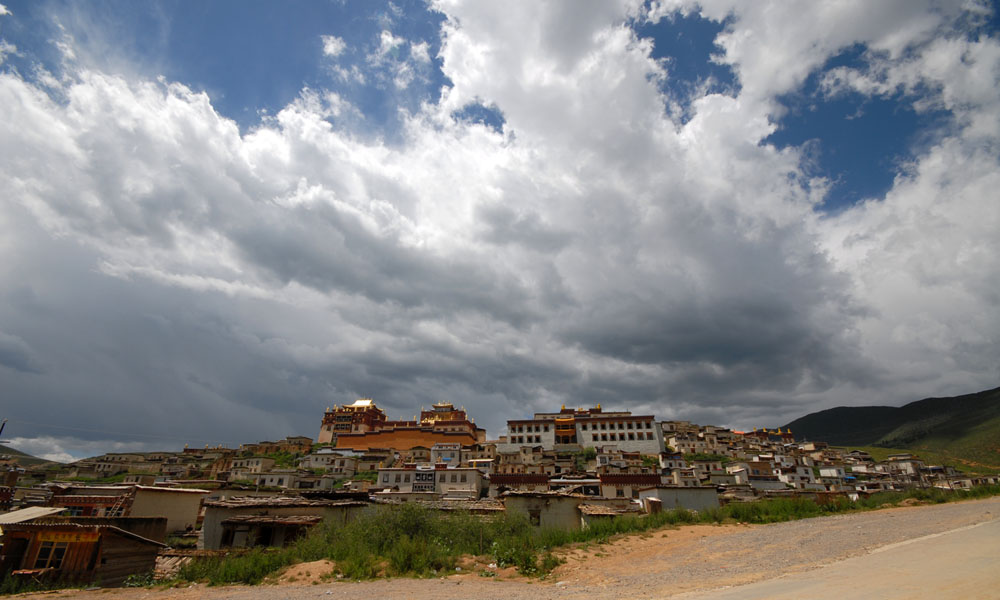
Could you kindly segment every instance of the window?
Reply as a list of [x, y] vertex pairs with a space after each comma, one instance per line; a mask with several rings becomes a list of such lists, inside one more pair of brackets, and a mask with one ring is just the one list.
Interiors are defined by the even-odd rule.
[[601, 430], [606, 430], [606, 423], [601, 423], [600, 426]]
[[451, 476], [451, 483], [456, 483], [457, 481], [457, 475], [454, 473], [452, 473]]
[[467, 481], [467, 474], [464, 473], [460, 475], [460, 480], [462, 483], [466, 483]]
[[632, 428], [633, 430], [633, 426], [632, 422], [629, 422], [627, 425], [627, 429], [631, 430]]
[[628, 432], [628, 439], [630, 440], [634, 440], [634, 434], [630, 432], [629, 434]]
[[619, 430], [624, 430], [624, 424], [620, 422], [617, 425]]
[[278, 478], [276, 484], [280, 486], [281, 485], [283, 485], [283, 478]]
[[382, 479], [382, 483], [388, 483], [389, 479], [389, 475], [387, 474], [383, 474]]
[[607, 441], [607, 434], [601, 434], [601, 441]]
[[446, 474], [442, 473], [439, 478], [439, 482], [443, 483], [446, 482], [447, 477]]
[[409, 474], [405, 474], [404, 477], [404, 483], [409, 483], [410, 481], [410, 476]]
[[599, 437], [598, 434], [592, 434], [592, 441], [599, 441]]
[[549, 430], [549, 426], [548, 425], [544, 425], [543, 427], [543, 431], [546, 432], [550, 431]]
[[400, 483], [401, 481], [401, 474], [397, 473], [396, 475], [395, 473], [395, 478], [394, 482], [396, 483]]
[[41, 543], [35, 563], [33, 568], [38, 569], [48, 568], [59, 569], [68, 546], [68, 542], [55, 542], [47, 541]]
[[529, 509], [528, 514], [529, 512], [529, 520], [532, 526], [540, 526], [540, 521], [541, 509]]
[[587, 429], [587, 423], [586, 425], [585, 423], [581, 425], [581, 429], [584, 431], [588, 430]]
[[623, 497], [625, 496], [624, 491], [625, 490], [621, 488], [617, 488], [619, 489], [616, 489], [616, 497]]

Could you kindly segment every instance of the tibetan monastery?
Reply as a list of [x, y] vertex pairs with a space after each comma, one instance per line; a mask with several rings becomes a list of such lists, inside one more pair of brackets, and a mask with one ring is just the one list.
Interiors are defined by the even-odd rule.
[[318, 438], [319, 443], [329, 443], [336, 447], [363, 450], [371, 448], [389, 448], [397, 450], [407, 450], [420, 446], [429, 448], [438, 443], [456, 443], [467, 446], [485, 442], [486, 430], [476, 426], [463, 409], [457, 409], [450, 403], [434, 403], [431, 410], [422, 410], [418, 421], [388, 421], [385, 414], [371, 399], [360, 399], [349, 405], [335, 406], [325, 412]]

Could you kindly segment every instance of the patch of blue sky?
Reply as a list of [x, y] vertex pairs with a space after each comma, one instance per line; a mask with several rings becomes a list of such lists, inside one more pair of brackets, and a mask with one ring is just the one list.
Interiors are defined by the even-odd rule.
[[780, 149], [790, 147], [804, 147], [806, 159], [802, 166], [807, 177], [823, 177], [830, 183], [826, 197], [819, 209], [828, 213], [835, 213], [867, 199], [882, 199], [891, 188], [897, 175], [903, 170], [905, 164], [919, 154], [951, 120], [951, 113], [943, 110], [914, 110], [916, 96], [899, 92], [888, 95], [867, 96], [850, 90], [827, 95], [821, 87], [821, 79], [828, 70], [840, 67], [862, 70], [866, 68], [865, 47], [856, 45], [829, 59], [824, 66], [811, 74], [800, 89], [778, 98], [786, 111], [777, 122], [778, 129], [763, 141]]
[[[438, 57], [442, 14], [428, 10], [425, 1], [401, 0], [396, 3], [238, 0], [135, 2], [128, 0], [95, 0], [84, 4], [58, 0], [29, 1], [19, 0], [4, 2], [13, 13], [4, 24], [3, 36], [23, 51], [22, 64], [35, 60], [58, 72], [59, 57], [52, 42], [60, 37], [57, 20], [81, 46], [99, 46], [109, 53], [117, 52], [147, 77], [163, 76], [209, 94], [216, 110], [240, 124], [242, 130], [259, 124], [261, 113], [274, 114], [296, 98], [303, 88], [334, 91], [357, 108], [365, 119], [364, 128], [372, 135], [391, 137], [398, 125], [399, 108], [415, 112], [423, 101], [436, 101], [445, 82]], [[384, 30], [401, 39], [401, 44], [381, 61], [373, 60]], [[343, 51], [337, 56], [324, 56], [323, 35], [343, 39]], [[410, 76], [405, 86], [398, 86], [395, 77], [404, 61], [410, 66]], [[410, 48], [424, 42], [429, 63], [414, 60]], [[338, 77], [334, 67], [363, 74], [363, 79]], [[100, 53], [89, 52], [97, 67], [115, 70], [112, 61], [100, 65]], [[91, 44], [93, 38], [104, 37], [100, 44]]]
[[680, 104], [685, 113], [678, 117], [685, 122], [691, 115], [686, 112], [690, 102], [699, 96], [714, 93], [735, 96], [739, 90], [739, 84], [731, 66], [713, 61], [713, 55], [721, 54], [721, 48], [715, 44], [715, 38], [726, 28], [726, 23], [703, 18], [695, 13], [684, 15], [678, 12], [654, 22], [647, 21], [632, 23], [638, 37], [651, 40], [653, 44], [651, 56], [665, 66], [667, 77], [661, 81], [661, 91], [673, 101]]
[[460, 110], [454, 112], [452, 116], [457, 120], [469, 123], [481, 124], [492, 129], [498, 133], [502, 133], [504, 125], [506, 121], [501, 111], [495, 105], [487, 106], [480, 103], [472, 103], [465, 106]]

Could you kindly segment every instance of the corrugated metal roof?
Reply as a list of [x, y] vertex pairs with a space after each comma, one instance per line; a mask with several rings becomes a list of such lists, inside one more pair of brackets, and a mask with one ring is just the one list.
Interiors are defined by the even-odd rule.
[[0, 525], [26, 522], [38, 518], [60, 513], [66, 510], [64, 507], [46, 507], [41, 506], [26, 508], [6, 513], [0, 515]]

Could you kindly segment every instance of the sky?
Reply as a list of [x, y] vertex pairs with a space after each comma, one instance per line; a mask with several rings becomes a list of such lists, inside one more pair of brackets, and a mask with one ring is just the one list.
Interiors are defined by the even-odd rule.
[[1000, 25], [992, 2], [907, 0], [820, 2], [705, 0], [516, 2], [126, 1], [1, 0], [0, 13], [0, 410], [14, 448], [64, 461], [111, 451], [160, 450], [317, 434], [325, 408], [369, 396], [393, 418], [409, 418], [435, 401], [464, 406], [491, 437], [504, 434], [507, 420], [567, 407], [601, 407], [743, 429], [781, 424], [834, 405], [901, 405], [921, 398], [974, 392], [1000, 386]]

